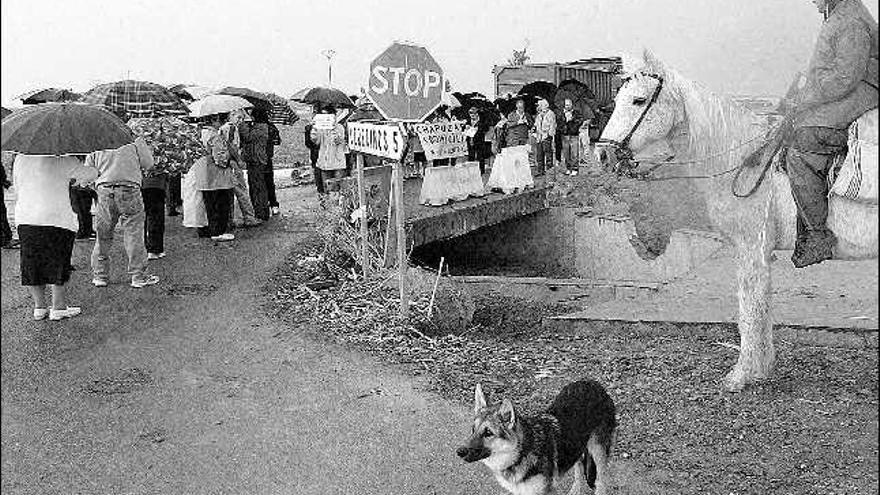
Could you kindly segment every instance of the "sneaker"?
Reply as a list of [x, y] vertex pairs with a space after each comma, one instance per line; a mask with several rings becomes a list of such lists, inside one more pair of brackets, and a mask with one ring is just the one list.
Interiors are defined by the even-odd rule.
[[150, 275], [143, 279], [132, 279], [131, 283], [131, 287], [136, 288], [142, 288], [151, 285], [157, 284], [160, 280], [159, 276], [154, 275]]
[[53, 308], [49, 310], [49, 320], [54, 321], [58, 321], [66, 318], [70, 318], [79, 315], [82, 311], [80, 307], [71, 307], [69, 306], [65, 308], [67, 309], [59, 310]]
[[105, 279], [97, 278], [93, 278], [92, 283], [95, 287], [105, 287], [108, 285], [108, 281]]
[[275, 216], [280, 215], [280, 208], [276, 206], [273, 206], [271, 209], [271, 215]]
[[229, 233], [225, 233], [223, 234], [211, 237], [212, 241], [222, 242], [231, 241], [235, 239], [235, 238], [234, 234]]
[[34, 308], [33, 313], [33, 320], [38, 321], [46, 319], [49, 315], [49, 310], [46, 308]]
[[167, 255], [163, 252], [159, 253], [148, 253], [148, 260], [157, 260], [165, 257]]

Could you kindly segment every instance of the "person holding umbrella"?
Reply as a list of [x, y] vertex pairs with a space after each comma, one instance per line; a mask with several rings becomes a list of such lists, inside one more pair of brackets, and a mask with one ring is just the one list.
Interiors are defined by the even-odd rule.
[[[132, 142], [132, 134], [118, 118], [102, 108], [74, 103], [47, 103], [19, 110], [2, 121], [2, 150], [17, 153], [13, 174], [18, 195], [15, 211], [21, 245], [20, 268], [22, 285], [27, 287], [34, 301], [33, 318], [37, 320], [47, 319], [56, 321], [80, 315], [82, 308], [68, 305], [66, 288], [71, 272], [70, 261], [78, 223], [70, 204], [68, 188], [72, 180], [77, 185], [85, 185], [98, 178], [98, 170], [84, 165], [81, 156], [99, 150], [115, 149]], [[51, 307], [47, 307], [46, 286], [51, 286]]]
[[465, 133], [467, 139], [468, 153], [468, 161], [479, 161], [480, 174], [485, 174], [485, 166], [487, 158], [491, 155], [491, 146], [486, 140], [486, 135], [491, 127], [487, 119], [481, 116], [477, 106], [471, 106], [468, 110], [468, 124]]
[[262, 219], [257, 217], [248, 189], [248, 183], [244, 175], [247, 165], [242, 155], [242, 145], [240, 131], [241, 126], [246, 122], [244, 109], [230, 113], [229, 119], [219, 128], [220, 135], [228, 142], [230, 154], [230, 164], [233, 172], [233, 192], [234, 200], [230, 207], [230, 224], [233, 217], [235, 200], [237, 199], [239, 208], [242, 214], [242, 220], [245, 227], [257, 226], [262, 224]]
[[236, 238], [230, 231], [231, 206], [233, 202], [233, 189], [235, 185], [235, 181], [230, 144], [220, 132], [220, 128], [227, 122], [229, 117], [229, 113], [217, 113], [206, 116], [206, 121], [202, 128], [201, 138], [207, 154], [194, 165], [195, 173], [195, 186], [202, 194], [207, 215], [208, 226], [199, 228], [199, 237], [210, 237], [213, 241], [222, 242], [231, 241]]
[[344, 127], [335, 120], [335, 109], [329, 105], [321, 108], [320, 115], [333, 120], [332, 128], [326, 129], [320, 129], [315, 125], [311, 130], [310, 137], [319, 147], [317, 164], [326, 192], [326, 180], [345, 176], [346, 169], [346, 159], [347, 147]]
[[268, 165], [268, 147], [270, 140], [270, 134], [267, 111], [262, 108], [254, 108], [252, 112], [253, 120], [249, 122], [240, 122], [238, 126], [238, 133], [240, 137], [242, 155], [247, 169], [247, 180], [249, 194], [256, 218], [265, 221], [270, 217], [270, 210], [266, 182], [264, 178]]

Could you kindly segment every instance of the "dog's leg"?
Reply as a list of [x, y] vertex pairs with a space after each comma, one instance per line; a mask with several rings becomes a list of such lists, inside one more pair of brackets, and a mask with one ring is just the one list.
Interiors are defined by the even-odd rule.
[[596, 468], [596, 472], [595, 495], [608, 495], [610, 483], [609, 477], [607, 447], [600, 442], [595, 434], [590, 436], [587, 446], [589, 455], [591, 456]]
[[585, 473], [584, 472], [584, 459], [583, 457], [575, 463], [570, 471], [573, 475], [574, 479], [571, 488], [568, 493], [568, 495], [577, 495], [581, 494], [582, 490], [582, 484]]

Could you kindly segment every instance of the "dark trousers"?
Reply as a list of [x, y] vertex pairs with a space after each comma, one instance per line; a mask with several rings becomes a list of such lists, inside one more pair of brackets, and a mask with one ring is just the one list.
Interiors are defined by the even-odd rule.
[[827, 178], [836, 156], [847, 151], [848, 130], [819, 127], [803, 127], [795, 130], [794, 136], [786, 157], [786, 166], [790, 180], [792, 192], [798, 211], [798, 238], [815, 233], [822, 235], [827, 233], [826, 223], [828, 210], [827, 196], [828, 192]]
[[258, 165], [248, 167], [247, 179], [249, 195], [254, 210], [254, 214], [257, 218], [266, 221], [269, 217], [269, 209], [268, 192], [266, 187], [266, 183], [263, 171], [264, 167]]
[[279, 205], [277, 198], [276, 191], [276, 187], [274, 179], [274, 172], [270, 171], [270, 172], [263, 172], [263, 178], [265, 182], [265, 186], [267, 191], [268, 202], [270, 207], [278, 207]]
[[175, 211], [182, 205], [181, 184], [181, 175], [178, 174], [168, 176], [167, 189], [167, 206], [169, 211]]
[[89, 189], [77, 187], [70, 187], [69, 191], [71, 206], [78, 219], [78, 230], [76, 234], [76, 238], [87, 238], [95, 233], [91, 211], [93, 200], [97, 199], [97, 195], [95, 191]]
[[12, 231], [8, 220], [7, 211], [5, 203], [5, 190], [0, 186], [0, 246], [5, 246], [12, 241]]
[[148, 253], [159, 254], [164, 252], [165, 208], [166, 191], [158, 188], [146, 188], [141, 190], [143, 199], [145, 213], [144, 232], [144, 236], [145, 246]]
[[548, 169], [553, 167], [553, 137], [548, 137], [543, 140], [536, 143], [535, 149], [536, 171], [536, 175], [543, 175], [546, 171]]
[[318, 193], [321, 194], [325, 193], [325, 189], [323, 181], [323, 177], [320, 169], [316, 166], [313, 161], [312, 165], [314, 180], [316, 187]]
[[199, 228], [199, 237], [210, 237], [224, 234], [229, 232], [229, 220], [231, 213], [231, 204], [233, 201], [233, 189], [221, 189], [219, 190], [203, 190], [202, 192], [208, 219], [208, 226]]

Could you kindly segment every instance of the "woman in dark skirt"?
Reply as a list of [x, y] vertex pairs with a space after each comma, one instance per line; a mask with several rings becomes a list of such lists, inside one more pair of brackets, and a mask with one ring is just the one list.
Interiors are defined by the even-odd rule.
[[[33, 319], [38, 320], [49, 319], [55, 321], [75, 316], [81, 313], [81, 308], [67, 305], [65, 286], [70, 278], [71, 265], [70, 261], [78, 224], [77, 218], [71, 207], [68, 189], [72, 181], [81, 187], [94, 180], [98, 174], [96, 169], [84, 165], [81, 159], [72, 157], [36, 156], [18, 155], [16, 159], [13, 175], [18, 194], [15, 212], [21, 246], [20, 264], [22, 285], [28, 287], [34, 301]], [[51, 308], [47, 307], [45, 290], [47, 285], [51, 287]]]

